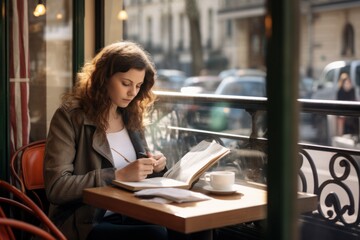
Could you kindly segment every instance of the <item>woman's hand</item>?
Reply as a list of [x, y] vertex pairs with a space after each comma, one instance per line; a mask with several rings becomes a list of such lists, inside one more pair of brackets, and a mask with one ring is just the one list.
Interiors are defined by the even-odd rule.
[[140, 181], [144, 179], [150, 174], [154, 172], [161, 172], [166, 166], [166, 158], [162, 153], [158, 152], [157, 152], [153, 154], [149, 152], [147, 152], [148, 157], [146, 157], [140, 158], [121, 169], [117, 169], [115, 172], [115, 178], [122, 181]]
[[156, 161], [156, 163], [154, 165], [154, 172], [161, 172], [166, 166], [166, 160], [167, 160], [165, 156], [160, 152], [155, 152], [157, 153], [152, 154], [149, 152], [147, 152], [147, 155], [151, 158], [155, 159]]
[[121, 169], [117, 169], [115, 172], [115, 177], [117, 180], [126, 181], [140, 181], [146, 178], [148, 174], [152, 174], [156, 167], [157, 166], [155, 166], [158, 161], [153, 158], [149, 157], [150, 158], [140, 158]]

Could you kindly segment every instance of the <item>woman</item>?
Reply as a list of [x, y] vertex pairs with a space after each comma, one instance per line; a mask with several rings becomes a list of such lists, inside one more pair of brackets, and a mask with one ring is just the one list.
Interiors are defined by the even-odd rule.
[[110, 184], [114, 178], [125, 181], [139, 181], [145, 178], [162, 175], [166, 169], [166, 158], [160, 153], [152, 155], [148, 150], [143, 132], [144, 126], [144, 115], [154, 99], [151, 90], [154, 84], [155, 68], [147, 53], [137, 44], [129, 42], [118, 42], [105, 47], [91, 62], [85, 64], [78, 76], [78, 80], [72, 92], [63, 96], [63, 103], [56, 111], [52, 119], [47, 139], [44, 167], [44, 176], [46, 193], [50, 203], [49, 216], [69, 239], [166, 239], [167, 232], [164, 227], [142, 223], [117, 214], [85, 205], [82, 201], [82, 193], [85, 188], [105, 186]]
[[338, 85], [337, 100], [354, 101], [356, 101], [355, 89], [354, 88], [351, 81], [349, 74], [345, 72], [342, 72], [339, 78]]
[[[337, 100], [348, 101], [356, 101], [356, 96], [355, 89], [352, 84], [349, 74], [346, 72], [344, 72], [340, 74], [340, 75], [338, 83]], [[353, 117], [350, 117], [338, 116], [337, 121], [337, 135], [350, 134], [357, 134], [359, 130], [359, 126], [358, 119]]]

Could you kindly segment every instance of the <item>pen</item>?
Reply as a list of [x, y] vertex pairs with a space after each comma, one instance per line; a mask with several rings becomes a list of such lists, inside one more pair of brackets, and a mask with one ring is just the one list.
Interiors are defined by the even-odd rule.
[[[144, 152], [139, 152], [139, 157], [144, 158], [149, 158], [149, 156]], [[157, 166], [157, 163], [154, 163], [153, 165], [154, 167]]]
[[140, 158], [148, 158], [148, 155], [144, 152], [139, 152], [139, 154], [138, 154]]
[[[149, 158], [149, 156], [144, 152], [139, 152], [139, 157], [142, 158]], [[154, 168], [157, 164], [155, 163], [153, 164]]]

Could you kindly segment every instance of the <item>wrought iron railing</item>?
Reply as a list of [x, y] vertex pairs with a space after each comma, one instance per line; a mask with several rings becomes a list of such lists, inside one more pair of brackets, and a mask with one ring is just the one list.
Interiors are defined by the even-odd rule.
[[[221, 161], [216, 168], [230, 168], [237, 172], [237, 179], [266, 183], [267, 146], [266, 131], [263, 126], [266, 121], [257, 121], [266, 114], [267, 98], [206, 95], [187, 95], [171, 92], [156, 92], [158, 99], [150, 117], [151, 123], [147, 136], [150, 146], [167, 154], [169, 165], [173, 164], [196, 143], [203, 139], [212, 138], [231, 148], [231, 154]], [[299, 141], [299, 190], [313, 193], [318, 195], [319, 199], [317, 211], [313, 212], [311, 216], [320, 218], [329, 223], [340, 225], [352, 230], [357, 234], [360, 234], [360, 187], [359, 183], [360, 175], [360, 148], [354, 147], [348, 149]], [[201, 106], [208, 110], [214, 108], [245, 109], [249, 114], [252, 123], [247, 135], [226, 129], [215, 131], [202, 125], [194, 128], [194, 123], [190, 124], [191, 120], [188, 114], [189, 109], [196, 112]], [[319, 115], [324, 117], [332, 115], [360, 116], [360, 104], [356, 102], [323, 101], [298, 99], [302, 113]]]

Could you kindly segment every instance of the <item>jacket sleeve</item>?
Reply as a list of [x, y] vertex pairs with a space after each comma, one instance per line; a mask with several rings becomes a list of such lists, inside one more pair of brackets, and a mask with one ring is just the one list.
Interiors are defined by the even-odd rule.
[[[59, 108], [55, 113], [50, 124], [45, 153], [44, 166], [44, 178], [47, 197], [51, 203], [58, 205], [69, 203], [82, 202], [82, 191], [86, 188], [108, 185], [115, 176], [115, 170], [111, 165], [105, 169], [102, 166], [101, 156], [95, 154], [89, 155], [92, 150], [90, 145], [83, 143], [78, 145], [77, 136], [83, 126], [74, 125], [74, 121], [68, 111], [63, 108]], [[100, 161], [95, 161], [97, 157]]]

